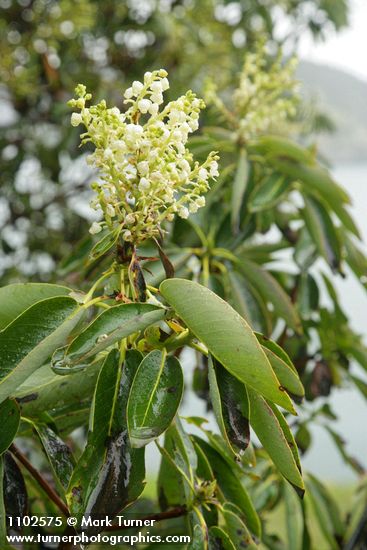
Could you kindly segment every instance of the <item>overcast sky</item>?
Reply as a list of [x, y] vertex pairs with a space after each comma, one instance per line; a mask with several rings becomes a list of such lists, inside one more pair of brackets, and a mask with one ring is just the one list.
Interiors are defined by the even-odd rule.
[[331, 33], [325, 43], [313, 44], [310, 40], [306, 40], [301, 44], [300, 53], [302, 58], [309, 60], [339, 67], [367, 81], [367, 0], [351, 0], [352, 9], [349, 28], [338, 33]]

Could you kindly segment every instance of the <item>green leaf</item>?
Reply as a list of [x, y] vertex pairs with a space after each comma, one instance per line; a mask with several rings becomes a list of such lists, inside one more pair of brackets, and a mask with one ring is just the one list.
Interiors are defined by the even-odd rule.
[[233, 232], [237, 233], [239, 229], [240, 218], [240, 213], [244, 195], [246, 190], [248, 178], [249, 169], [246, 150], [243, 147], [240, 151], [236, 173], [233, 182], [231, 201], [231, 223]]
[[261, 538], [261, 523], [249, 495], [241, 482], [239, 482], [238, 476], [229, 465], [221, 456], [217, 451], [206, 442], [200, 438], [194, 436], [195, 442], [199, 445], [206, 456], [209, 462], [224, 498], [229, 501], [236, 504], [240, 509], [244, 515], [245, 521], [247, 526], [254, 535]]
[[38, 301], [57, 296], [64, 296], [72, 292], [69, 288], [57, 285], [42, 283], [16, 283], [0, 288], [0, 331], [12, 321], [32, 305]]
[[302, 273], [300, 276], [299, 288], [297, 296], [297, 300], [298, 308], [303, 319], [309, 319], [313, 313], [317, 310], [319, 303], [319, 288], [314, 278], [308, 273]]
[[302, 508], [301, 502], [299, 498], [289, 485], [285, 484], [283, 486], [283, 493], [285, 509], [286, 529], [288, 546], [288, 550], [303, 550], [303, 544], [304, 524]]
[[226, 525], [226, 529], [235, 548], [246, 548], [250, 550], [256, 550], [257, 546], [254, 542], [252, 537], [242, 519], [235, 513], [233, 511], [230, 506], [224, 504], [223, 509], [223, 515]]
[[269, 158], [284, 158], [299, 162], [303, 162], [311, 165], [315, 163], [315, 154], [309, 150], [304, 148], [293, 141], [283, 137], [275, 135], [266, 135], [259, 137], [255, 145], [256, 150]]
[[172, 356], [168, 356], [163, 352], [155, 350], [146, 355], [140, 365], [133, 382], [128, 402], [127, 411], [128, 426], [130, 441], [133, 447], [141, 447], [155, 439], [167, 429], [175, 416], [181, 401], [184, 383], [182, 369], [178, 359]]
[[111, 232], [109, 232], [100, 239], [93, 247], [90, 253], [89, 258], [91, 262], [96, 260], [103, 255], [108, 252], [117, 241], [122, 228], [120, 226]]
[[261, 294], [265, 301], [271, 303], [277, 316], [282, 317], [290, 327], [298, 333], [302, 331], [301, 322], [297, 312], [288, 295], [275, 278], [268, 272], [253, 262], [245, 259], [237, 268], [259, 292]]
[[144, 487], [145, 468], [144, 463], [144, 449], [131, 449], [128, 439], [126, 413], [128, 395], [131, 388], [132, 382], [142, 358], [140, 353], [135, 350], [128, 350], [122, 368], [119, 364], [119, 350], [112, 349], [107, 357], [100, 372], [96, 387], [91, 414], [87, 445], [73, 472], [68, 489], [67, 498], [71, 514], [79, 517], [90, 514], [94, 517], [106, 516], [113, 518], [119, 511], [138, 498]]
[[258, 291], [242, 276], [238, 273], [229, 270], [228, 277], [231, 290], [231, 297], [230, 302], [232, 306], [249, 324], [254, 329], [270, 334], [272, 325], [270, 313], [267, 309], [266, 305]]
[[7, 399], [0, 404], [0, 455], [4, 453], [9, 447], [13, 441], [17, 433], [20, 421], [20, 410], [18, 405], [13, 399]]
[[165, 453], [162, 453], [162, 457], [158, 479], [158, 490], [159, 502], [162, 509], [177, 506], [184, 504], [188, 506], [192, 504], [195, 496], [192, 490], [196, 469], [197, 471], [198, 460], [194, 446], [191, 440], [183, 428], [178, 416], [165, 433], [165, 440], [164, 445]]
[[196, 337], [204, 343], [215, 358], [236, 378], [252, 387], [271, 400], [279, 404], [293, 413], [293, 407], [287, 395], [279, 389], [280, 385], [263, 351], [251, 329], [243, 318], [228, 304], [208, 289], [194, 282], [181, 279], [170, 279], [163, 282], [160, 287], [161, 294], [172, 306]]
[[327, 262], [333, 270], [335, 269], [340, 270], [341, 254], [339, 238], [333, 223], [325, 207], [318, 201], [310, 197], [304, 197], [305, 206], [303, 210], [303, 214], [307, 228], [314, 241], [317, 248], [320, 254]]
[[245, 451], [248, 446], [250, 440], [249, 421], [249, 407], [246, 387], [235, 378], [218, 362], [210, 357], [209, 360], [209, 373], [210, 395], [216, 419], [223, 437], [234, 454], [236, 454], [238, 450]]
[[44, 365], [35, 372], [15, 391], [14, 395], [21, 407], [22, 415], [31, 418], [39, 416], [42, 412], [60, 407], [78, 403], [93, 395], [98, 374], [101, 367], [101, 361], [95, 361], [88, 366], [88, 368], [81, 372], [72, 375], [62, 376], [57, 375], [51, 370], [50, 365]]
[[275, 465], [283, 475], [297, 490], [300, 494], [304, 494], [304, 483], [294, 456], [290, 446], [284, 433], [278, 417], [270, 405], [259, 395], [248, 387], [251, 414], [250, 423], [263, 446], [268, 453]]
[[279, 345], [260, 334], [256, 332], [256, 335], [264, 350], [267, 356], [278, 379], [283, 387], [289, 394], [292, 397], [297, 401], [299, 401], [303, 399], [305, 393], [304, 388], [297, 372], [288, 355]]
[[306, 504], [311, 505], [314, 511], [314, 516], [316, 519], [320, 529], [328, 544], [328, 548], [331, 550], [336, 550], [340, 547], [334, 536], [334, 529], [331, 517], [327, 506], [317, 489], [309, 479], [306, 482], [306, 495], [305, 493]]
[[213, 526], [209, 528], [209, 550], [236, 550], [236, 548], [232, 542], [229, 536], [221, 527], [217, 526]]
[[56, 368], [67, 368], [77, 364], [79, 367], [89, 362], [89, 358], [109, 347], [116, 342], [136, 332], [143, 331], [148, 327], [157, 322], [163, 320], [167, 312], [165, 309], [148, 304], [136, 303], [131, 303], [127, 304], [121, 304], [104, 311], [82, 332], [74, 339], [65, 351], [65, 355], [61, 352], [56, 353], [53, 359], [53, 363]]
[[272, 208], [277, 205], [282, 198], [289, 192], [290, 184], [290, 180], [279, 173], [273, 172], [272, 174], [264, 179], [259, 186], [254, 189], [249, 198], [248, 207], [249, 211], [253, 213]]
[[75, 463], [73, 456], [69, 447], [50, 427], [44, 424], [33, 424], [34, 427], [39, 437], [53, 472], [56, 481], [60, 487], [66, 490], [69, 484]]
[[346, 191], [337, 184], [332, 178], [327, 170], [319, 166], [308, 166], [304, 164], [300, 164], [284, 160], [272, 159], [272, 164], [277, 170], [290, 177], [301, 182], [304, 186], [304, 191], [316, 191], [327, 203], [331, 205], [343, 203], [350, 203], [350, 198]]
[[82, 317], [85, 309], [79, 307], [75, 300], [69, 297], [53, 297], [36, 303], [21, 314], [0, 333], [0, 359], [1, 363], [0, 372], [0, 401], [14, 394], [19, 386], [42, 365], [54, 350], [65, 343], [66, 338]]

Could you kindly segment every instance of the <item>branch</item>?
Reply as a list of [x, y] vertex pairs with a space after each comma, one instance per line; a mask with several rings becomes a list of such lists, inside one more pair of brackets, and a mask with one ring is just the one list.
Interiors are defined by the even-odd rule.
[[35, 469], [23, 453], [13, 444], [9, 447], [11, 452], [30, 474], [38, 483], [63, 514], [67, 517], [69, 516], [69, 512], [66, 505], [59, 496], [43, 477], [38, 470]]

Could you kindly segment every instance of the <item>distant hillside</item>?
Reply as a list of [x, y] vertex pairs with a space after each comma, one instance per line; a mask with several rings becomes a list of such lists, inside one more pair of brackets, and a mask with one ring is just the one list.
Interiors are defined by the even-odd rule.
[[303, 85], [306, 96], [316, 99], [317, 106], [331, 118], [337, 127], [337, 131], [332, 135], [325, 134], [318, 136], [318, 141], [321, 152], [326, 155], [333, 164], [344, 162], [367, 162], [367, 83], [343, 71], [324, 65], [301, 61], [298, 71], [298, 77]]

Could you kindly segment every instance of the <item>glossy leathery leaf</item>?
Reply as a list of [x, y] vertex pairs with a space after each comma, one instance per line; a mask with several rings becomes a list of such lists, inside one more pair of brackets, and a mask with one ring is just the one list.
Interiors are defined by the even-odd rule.
[[233, 182], [231, 200], [231, 223], [233, 232], [237, 233], [239, 229], [241, 207], [242, 205], [244, 195], [246, 190], [249, 170], [249, 167], [246, 150], [242, 148], [239, 153], [238, 163]]
[[7, 399], [0, 404], [0, 455], [4, 453], [9, 447], [13, 441], [17, 433], [19, 427], [20, 419], [20, 409], [18, 405], [15, 400], [11, 399]]
[[121, 227], [118, 228], [111, 232], [109, 232], [105, 235], [95, 244], [90, 252], [89, 257], [89, 261], [93, 262], [109, 251], [113, 247], [117, 240], [121, 231]]
[[280, 384], [275, 375], [266, 356], [251, 329], [244, 319], [228, 304], [208, 289], [194, 282], [181, 279], [170, 279], [163, 282], [160, 287], [160, 292], [196, 337], [206, 345], [213, 356], [234, 376], [254, 389], [291, 412], [294, 410], [289, 398], [285, 393], [279, 389]]
[[305, 394], [303, 385], [296, 370], [285, 351], [282, 350], [276, 343], [257, 334], [258, 339], [261, 344], [278, 379], [282, 386], [295, 401], [301, 401]]
[[6, 512], [9, 516], [18, 517], [21, 519], [28, 513], [28, 497], [26, 485], [21, 471], [17, 463], [9, 452], [8, 452], [3, 455], [4, 466], [3, 491], [4, 504]]
[[279, 173], [273, 172], [272, 174], [265, 178], [262, 182], [251, 194], [249, 198], [248, 207], [249, 211], [253, 213], [272, 208], [277, 205], [280, 200], [289, 192], [291, 181]]
[[[87, 444], [82, 455], [76, 465], [69, 484], [67, 498], [71, 513], [79, 518], [83, 515], [106, 516], [112, 518], [121, 510], [136, 499], [141, 493], [144, 487], [145, 470], [143, 449], [132, 449], [128, 440], [126, 414], [128, 394], [131, 388], [132, 382], [142, 358], [141, 354], [134, 350], [128, 350], [123, 365], [119, 365], [119, 350], [112, 349], [106, 358], [98, 378], [92, 406]], [[96, 530], [102, 530], [102, 526]]]
[[1, 363], [0, 376], [0, 401], [14, 394], [17, 388], [42, 365], [55, 349], [64, 344], [67, 337], [79, 321], [84, 313], [84, 308], [80, 308], [74, 299], [65, 296], [46, 299], [38, 302], [26, 310], [5, 328], [0, 334], [0, 359]]
[[101, 365], [101, 360], [92, 363], [84, 371], [71, 375], [61, 377], [53, 372], [48, 364], [41, 367], [19, 387], [15, 393], [15, 397], [20, 405], [23, 416], [30, 418], [37, 418], [42, 412], [78, 403], [86, 399], [90, 399], [94, 392], [96, 381]]
[[288, 484], [284, 483], [282, 488], [282, 492], [284, 500], [285, 510], [286, 531], [287, 539], [287, 550], [303, 550], [304, 522], [302, 508], [302, 504], [298, 496], [292, 488]]
[[162, 509], [182, 505], [184, 502], [188, 507], [192, 504], [195, 496], [192, 491], [192, 487], [198, 463], [198, 458], [193, 443], [183, 428], [178, 416], [165, 434], [164, 448], [167, 454], [162, 454], [162, 457], [158, 479], [158, 490], [159, 502]]
[[300, 473], [302, 474], [302, 470], [301, 465], [300, 458], [297, 446], [292, 432], [284, 416], [273, 403], [268, 403], [275, 416], [278, 421], [281, 428], [284, 436], [293, 455], [295, 462]]
[[297, 464], [294, 455], [280, 423], [270, 404], [258, 394], [248, 387], [248, 393], [250, 402], [251, 418], [250, 417], [251, 426], [265, 449], [276, 466], [282, 474], [296, 489], [302, 495], [304, 492], [304, 483]]
[[229, 465], [213, 447], [203, 440], [195, 436], [195, 442], [199, 445], [206, 456], [210, 464], [224, 499], [236, 504], [240, 509], [244, 516], [247, 527], [256, 537], [261, 538], [261, 526], [260, 521], [250, 497], [243, 485], [239, 480], [238, 476]]
[[226, 530], [235, 548], [247, 548], [250, 550], [255, 550], [258, 548], [246, 526], [240, 517], [235, 513], [233, 511], [230, 506], [228, 507], [224, 504], [222, 512], [226, 526]]
[[307, 228], [314, 241], [317, 248], [322, 257], [324, 258], [333, 270], [340, 270], [341, 256], [341, 249], [338, 235], [331, 218], [325, 207], [318, 201], [311, 197], [304, 197], [305, 205], [303, 210], [303, 214]]
[[245, 451], [250, 441], [249, 418], [249, 405], [246, 387], [234, 377], [216, 360], [211, 357], [209, 359], [209, 373], [210, 395], [212, 404], [218, 425], [224, 438], [234, 454], [240, 451]]
[[271, 303], [274, 309], [275, 314], [285, 320], [289, 327], [298, 332], [302, 332], [301, 322], [298, 314], [288, 295], [275, 278], [267, 271], [253, 262], [244, 259], [237, 268], [241, 273], [258, 291], [261, 294], [265, 301]]
[[228, 278], [231, 290], [230, 304], [249, 324], [254, 330], [258, 330], [270, 335], [272, 326], [271, 316], [262, 297], [259, 293], [243, 276], [236, 272], [230, 271], [228, 274]]
[[107, 348], [116, 342], [136, 332], [145, 330], [147, 327], [164, 319], [167, 312], [165, 309], [148, 304], [136, 303], [131, 303], [127, 304], [121, 304], [104, 311], [82, 332], [74, 339], [64, 353], [64, 356], [60, 358], [60, 354], [55, 354], [54, 363], [55, 366], [72, 367], [75, 363], [79, 366], [89, 363], [89, 358], [94, 355]]
[[56, 481], [65, 491], [68, 487], [75, 463], [71, 450], [65, 442], [48, 426], [44, 424], [37, 423], [33, 425], [39, 437], [46, 455], [48, 459]]
[[145, 356], [138, 369], [133, 382], [128, 402], [127, 411], [128, 426], [130, 441], [133, 447], [140, 447], [145, 445], [156, 438], [167, 429], [175, 416], [181, 401], [184, 383], [181, 365], [176, 357], [168, 356], [163, 351], [155, 350]]
[[213, 526], [209, 528], [209, 550], [236, 550], [236, 548], [231, 540], [229, 536], [221, 527], [217, 526]]
[[0, 331], [27, 309], [38, 301], [57, 296], [67, 296], [72, 290], [64, 286], [42, 283], [14, 283], [0, 288]]

